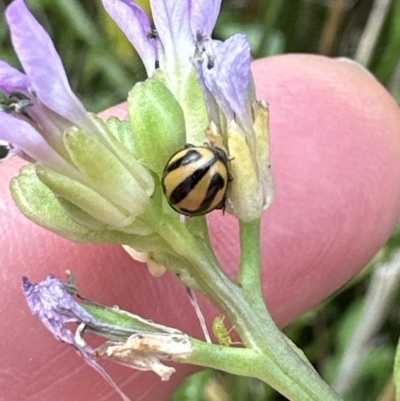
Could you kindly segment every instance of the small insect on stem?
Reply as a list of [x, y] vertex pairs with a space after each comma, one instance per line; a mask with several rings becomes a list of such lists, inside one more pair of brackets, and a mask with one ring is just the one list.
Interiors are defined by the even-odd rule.
[[213, 323], [212, 328], [214, 334], [217, 339], [219, 344], [223, 346], [229, 347], [229, 346], [237, 344], [242, 344], [239, 342], [233, 342], [231, 338], [230, 333], [233, 329], [233, 327], [232, 327], [228, 330], [224, 322], [225, 316], [222, 317], [218, 316], [214, 319]]

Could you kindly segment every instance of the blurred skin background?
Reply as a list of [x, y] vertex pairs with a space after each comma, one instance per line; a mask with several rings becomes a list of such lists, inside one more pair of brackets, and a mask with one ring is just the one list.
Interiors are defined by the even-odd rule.
[[[400, 0], [224, 0], [214, 36], [222, 41], [237, 31], [248, 35], [255, 59], [271, 55], [286, 53], [311, 53], [352, 58], [370, 70], [400, 103]], [[146, 78], [141, 62], [131, 45], [102, 8], [100, 1], [86, 0], [26, 0], [27, 4], [53, 39], [64, 63], [73, 90], [83, 102], [88, 110], [98, 112], [125, 100], [127, 91], [136, 82]], [[397, 230], [376, 259], [354, 280], [327, 301], [285, 328], [289, 337], [304, 350], [312, 362], [325, 377], [331, 377], [338, 368], [341, 354], [348, 345], [353, 327], [360, 317], [374, 270], [382, 260], [387, 260], [400, 245], [400, 230]], [[400, 326], [400, 302], [396, 278], [392, 279], [391, 308], [382, 315], [382, 325], [373, 338], [373, 350], [359, 368], [351, 390], [348, 394], [348, 400], [373, 400], [388, 401], [393, 389], [391, 382], [392, 364]], [[222, 401], [259, 401], [284, 399], [264, 384], [252, 379], [234, 377], [218, 372], [204, 370], [188, 379], [171, 399], [175, 401], [191, 400]], [[0, 57], [18, 68], [19, 63], [11, 47], [4, 15], [5, 8], [10, 2], [0, 0]], [[146, 9], [149, 5], [144, 1], [136, 1]]]

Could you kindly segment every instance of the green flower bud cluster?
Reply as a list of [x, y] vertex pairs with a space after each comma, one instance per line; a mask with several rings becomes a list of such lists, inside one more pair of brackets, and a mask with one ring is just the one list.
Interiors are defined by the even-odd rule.
[[69, 168], [52, 169], [40, 163], [23, 167], [19, 176], [12, 181], [13, 196], [19, 207], [27, 217], [48, 229], [72, 240], [80, 242], [118, 243], [130, 246], [137, 252], [143, 253], [139, 259], [150, 262], [147, 252], [172, 250], [155, 231], [151, 223], [154, 217], [154, 210], [161, 214], [165, 212], [177, 220], [180, 216], [167, 206], [161, 191], [160, 180], [163, 169], [170, 156], [185, 145], [185, 119], [181, 108], [174, 96], [160, 79], [150, 78], [144, 82], [136, 84], [129, 94], [128, 103], [129, 118], [126, 122], [113, 117], [105, 123], [94, 115], [89, 115], [96, 128], [95, 132], [88, 132], [72, 127], [63, 134], [63, 157], [67, 160]]

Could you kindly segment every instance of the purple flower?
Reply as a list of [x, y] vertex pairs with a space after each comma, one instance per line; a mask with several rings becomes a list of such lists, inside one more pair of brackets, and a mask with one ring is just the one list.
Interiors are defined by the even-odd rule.
[[225, 144], [227, 150], [231, 159], [230, 164], [233, 181], [230, 186], [227, 194], [228, 198], [227, 211], [234, 214], [243, 221], [249, 221], [261, 218], [263, 212], [272, 202], [274, 198], [274, 182], [271, 170], [269, 140], [269, 113], [267, 103], [263, 101], [257, 101], [251, 70], [251, 51], [250, 46], [245, 36], [240, 34], [235, 35], [223, 42], [213, 40], [207, 35], [198, 34], [197, 48], [198, 52], [193, 61], [198, 72], [199, 82], [204, 94], [208, 114], [211, 124], [210, 129], [213, 138], [217, 138], [216, 145]]
[[[270, 168], [269, 151], [268, 111], [266, 102], [257, 102], [251, 71], [251, 51], [249, 43], [244, 35], [238, 34], [229, 38], [224, 42], [213, 40], [211, 36], [220, 8], [220, 0], [197, 1], [193, 0], [150, 0], [151, 9], [155, 27], [154, 31], [146, 14], [133, 0], [102, 0], [106, 9], [125, 33], [142, 58], [149, 76], [160, 76], [177, 99], [184, 113], [186, 130], [186, 141], [190, 143], [205, 143], [204, 131], [210, 123], [207, 130], [209, 139], [213, 146], [225, 147], [231, 159], [231, 171], [234, 178], [228, 192], [227, 210], [243, 220], [248, 221], [261, 217], [262, 212], [273, 200], [274, 186]], [[204, 99], [203, 104], [194, 106], [194, 85], [200, 86]], [[205, 104], [209, 120], [197, 118]], [[198, 83], [192, 79], [194, 68], [197, 72]]]
[[[132, 224], [136, 216], [143, 213], [147, 206], [154, 189], [154, 180], [150, 174], [116, 138], [107, 126], [97, 117], [88, 113], [73, 93], [70, 87], [60, 59], [49, 36], [28, 10], [23, 0], [16, 0], [6, 9], [6, 18], [10, 28], [12, 43], [23, 67], [25, 73], [20, 72], [5, 62], [0, 60], [0, 90], [8, 97], [0, 103], [0, 140], [10, 143], [18, 154], [28, 160], [37, 164], [35, 171], [40, 180], [61, 200], [71, 217], [87, 223], [94, 227], [99, 222], [114, 227], [124, 227]], [[102, 159], [102, 164], [97, 163], [98, 158]]]
[[233, 120], [236, 115], [242, 126], [249, 130], [252, 124], [248, 102], [255, 102], [255, 94], [252, 88], [252, 80], [250, 68], [251, 58], [249, 43], [244, 35], [235, 35], [224, 42], [216, 41], [211, 39], [211, 34], [216, 22], [219, 12], [221, 0], [198, 1], [194, 0], [150, 0], [151, 9], [155, 27], [155, 35], [153, 33], [150, 21], [145, 12], [132, 0], [102, 0], [107, 11], [117, 23], [137, 50], [143, 61], [149, 76], [152, 76], [157, 68], [165, 73], [169, 81], [169, 86], [179, 100], [181, 96], [178, 91], [184, 84], [194, 64], [198, 71], [199, 81], [205, 96], [207, 109], [211, 120], [216, 120], [215, 103], [221, 108], [228, 121]]
[[191, 61], [196, 52], [196, 43], [198, 34], [210, 36], [216, 22], [220, 8], [221, 0], [151, 0], [150, 2], [155, 31], [151, 29], [152, 25], [148, 16], [133, 0], [102, 0], [107, 11], [127, 36], [143, 60], [148, 76], [151, 77], [158, 68], [166, 74], [168, 82], [168, 86], [179, 100], [185, 96], [182, 91], [189, 78], [193, 66]]
[[251, 51], [249, 43], [244, 35], [238, 34], [231, 37], [224, 42], [212, 40], [206, 36], [198, 36], [197, 46], [200, 51], [194, 61], [199, 77], [199, 81], [205, 95], [208, 112], [214, 122], [218, 125], [218, 118], [214, 116], [219, 114], [220, 109], [227, 122], [236, 121], [247, 134], [251, 133], [253, 121], [251, 114], [251, 106], [256, 101], [251, 72], [250, 68], [251, 62]]
[[152, 26], [148, 16], [133, 0], [102, 0], [107, 11], [124, 32], [142, 58], [149, 77], [153, 74], [158, 65], [163, 70], [173, 74], [181, 68], [186, 69], [190, 66], [190, 61], [195, 53], [196, 38], [199, 31], [210, 36], [215, 25], [219, 12], [221, 0], [205, 0], [201, 1], [193, 0], [150, 0], [152, 15], [156, 31], [152, 32]]
[[28, 10], [23, 0], [16, 0], [6, 9], [6, 18], [10, 28], [12, 42], [15, 50], [18, 55], [25, 73], [20, 72], [0, 59], [0, 91], [9, 97], [7, 103], [0, 104], [0, 138], [12, 144], [28, 161], [39, 161], [45, 165], [61, 172], [66, 170], [70, 167], [67, 153], [63, 143], [63, 135], [65, 131], [73, 126], [88, 132], [98, 130], [92, 119], [83, 106], [73, 93], [70, 87], [60, 59], [49, 36]]

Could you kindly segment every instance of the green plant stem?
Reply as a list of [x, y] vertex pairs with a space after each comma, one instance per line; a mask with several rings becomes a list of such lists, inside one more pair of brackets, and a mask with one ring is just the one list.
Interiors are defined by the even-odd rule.
[[265, 310], [261, 284], [261, 261], [260, 238], [260, 220], [256, 220], [248, 223], [240, 221], [240, 240], [241, 258], [238, 276], [238, 282], [242, 287], [244, 296], [249, 303], [254, 307], [261, 307]]
[[394, 365], [394, 370], [393, 379], [395, 384], [396, 390], [396, 401], [400, 401], [400, 338], [399, 338], [396, 350]]
[[[146, 221], [172, 246], [176, 253], [186, 260], [190, 269], [190, 273], [198, 284], [201, 292], [217, 306], [229, 319], [239, 334], [245, 346], [265, 359], [267, 369], [261, 369], [259, 378], [269, 384], [291, 400], [298, 401], [310, 401], [314, 400], [335, 401], [341, 400], [328, 385], [321, 379], [316, 371], [298, 355], [276, 326], [267, 310], [260, 294], [248, 300], [252, 282], [257, 284], [256, 291], [260, 292], [260, 284], [256, 277], [260, 264], [255, 252], [251, 252], [248, 260], [246, 254], [242, 255], [242, 265], [241, 279], [247, 286], [246, 294], [239, 285], [228, 277], [219, 266], [214, 256], [201, 245], [180, 222], [166, 215], [153, 203], [146, 214]], [[242, 243], [245, 252], [252, 246], [259, 250], [259, 232], [256, 223], [245, 225], [246, 237], [242, 235]], [[254, 376], [254, 372], [243, 369], [238, 374]], [[221, 369], [221, 362], [218, 366], [218, 357], [214, 357], [215, 367]], [[247, 270], [249, 274], [249, 279], [244, 277]], [[208, 360], [212, 360], [210, 352]], [[181, 277], [182, 281], [186, 284], [185, 280]]]
[[[220, 345], [212, 344], [192, 338], [189, 339], [193, 347], [193, 351], [189, 358], [173, 358], [176, 362], [188, 363], [196, 365], [220, 370], [237, 375], [257, 378], [264, 381], [275, 368], [274, 361], [268, 357], [265, 353], [252, 350], [248, 348], [242, 348], [228, 347]], [[301, 386], [296, 386], [292, 389], [300, 393], [302, 392]], [[288, 378], [288, 385], [292, 385], [290, 379]]]
[[259, 378], [263, 380], [269, 370], [273, 369], [273, 362], [267, 358], [263, 353], [246, 348], [242, 348], [228, 347], [220, 345], [212, 344], [192, 338], [189, 339], [193, 347], [193, 351], [189, 358], [185, 359], [181, 358], [173, 359], [177, 361], [225, 371], [229, 373], [243, 376]]

